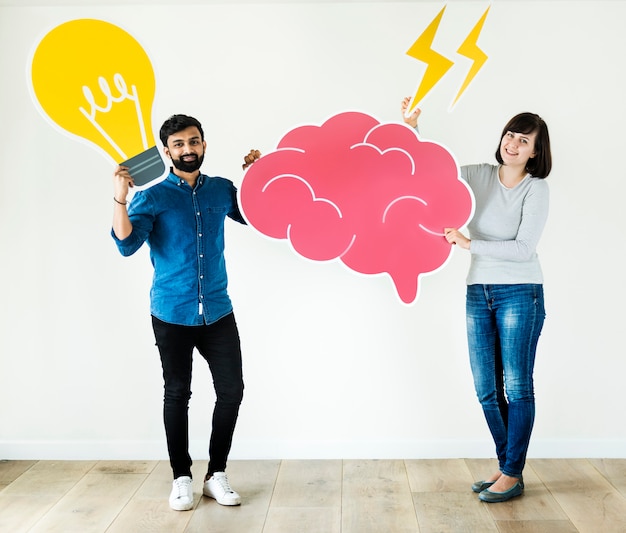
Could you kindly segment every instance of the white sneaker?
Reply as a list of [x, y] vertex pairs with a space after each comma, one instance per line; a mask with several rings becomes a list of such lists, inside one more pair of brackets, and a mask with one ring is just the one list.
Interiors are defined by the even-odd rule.
[[219, 504], [227, 506], [235, 506], [241, 504], [241, 499], [238, 493], [233, 490], [230, 486], [225, 472], [215, 472], [209, 479], [204, 482], [203, 489], [203, 494], [208, 497], [215, 499]]
[[186, 511], [192, 509], [193, 505], [193, 500], [192, 479], [188, 476], [182, 476], [177, 478], [173, 482], [173, 487], [169, 499], [169, 504], [172, 509], [178, 511]]

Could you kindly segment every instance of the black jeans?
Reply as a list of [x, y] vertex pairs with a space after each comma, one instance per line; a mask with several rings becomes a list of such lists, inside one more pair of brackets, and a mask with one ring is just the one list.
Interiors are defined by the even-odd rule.
[[208, 364], [212, 375], [216, 398], [212, 420], [212, 429], [210, 441], [208, 474], [225, 470], [244, 389], [242, 373], [242, 362], [239, 336], [234, 314], [230, 313], [211, 325], [195, 326], [183, 326], [166, 323], [153, 316], [152, 320], [156, 343], [160, 353], [164, 382], [164, 400], [163, 415], [169, 456], [174, 478], [191, 475], [192, 460], [189, 454], [188, 419], [188, 406], [191, 395], [192, 354], [195, 347]]

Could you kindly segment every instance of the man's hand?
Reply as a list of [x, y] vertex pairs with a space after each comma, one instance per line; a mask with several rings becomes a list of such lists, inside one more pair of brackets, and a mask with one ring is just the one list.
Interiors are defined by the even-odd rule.
[[126, 203], [126, 198], [128, 194], [129, 188], [134, 187], [134, 181], [129, 172], [129, 167], [119, 165], [115, 170], [113, 176], [114, 198], [118, 204], [122, 204]]
[[130, 176], [128, 167], [122, 166], [118, 166], [115, 170], [113, 176], [114, 195], [113, 198], [114, 202], [113, 227], [114, 232], [117, 238], [122, 240], [129, 236], [133, 230], [127, 211], [127, 202], [126, 198], [130, 187], [134, 187], [134, 182], [132, 177]]
[[244, 162], [246, 162], [241, 166], [244, 170], [261, 157], [261, 151], [252, 149], [244, 158]]

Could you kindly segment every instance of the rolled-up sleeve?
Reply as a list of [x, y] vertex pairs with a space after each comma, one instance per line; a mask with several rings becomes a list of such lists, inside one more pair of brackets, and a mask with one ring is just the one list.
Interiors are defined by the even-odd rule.
[[111, 235], [120, 253], [124, 256], [129, 256], [135, 253], [143, 244], [148, 238], [154, 225], [155, 216], [153, 204], [150, 200], [150, 197], [142, 191], [136, 193], [130, 203], [128, 213], [133, 228], [131, 234], [124, 239], [119, 239], [111, 228]]

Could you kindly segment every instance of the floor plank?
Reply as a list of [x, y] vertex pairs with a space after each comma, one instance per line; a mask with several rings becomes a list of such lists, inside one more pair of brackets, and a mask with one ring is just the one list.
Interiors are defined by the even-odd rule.
[[474, 532], [497, 533], [498, 529], [484, 506], [471, 491], [460, 492], [427, 492], [417, 493], [413, 495], [420, 533], [441, 533]]
[[225, 507], [218, 504], [215, 500], [202, 496], [184, 533], [259, 533], [263, 532], [280, 464], [279, 460], [267, 460], [265, 461], [229, 461], [227, 472], [232, 488], [238, 492], [243, 500], [241, 506], [231, 507]]
[[411, 489], [412, 493], [421, 492], [464, 492], [469, 489], [473, 481], [471, 474], [464, 460], [462, 459], [449, 459], [445, 460], [406, 460], [405, 463]]
[[341, 460], [283, 460], [281, 464], [271, 503], [273, 507], [340, 507], [342, 482], [343, 465]]
[[34, 465], [38, 461], [16, 461], [0, 460], [0, 491], [11, 483]]
[[169, 508], [168, 499], [173, 476], [168, 461], [0, 461], [0, 531], [14, 533], [201, 533], [473, 533], [477, 531], [507, 533], [626, 533], [626, 459], [531, 459], [524, 472], [525, 488], [524, 496], [499, 504], [485, 504], [471, 490], [471, 482], [487, 477], [497, 470], [496, 461], [488, 459], [442, 459], [438, 460], [288, 460], [230, 461], [228, 471], [230, 483], [242, 496], [242, 506], [226, 507], [201, 494], [206, 460], [193, 465], [195, 505], [190, 512], [176, 512]]
[[568, 520], [559, 521], [557, 520], [544, 520], [542, 521], [498, 521], [497, 525], [500, 533], [578, 533], [578, 529]]
[[320, 508], [310, 507], [300, 507], [298, 508], [273, 508], [269, 510], [267, 523], [262, 533], [278, 533], [295, 532], [318, 533], [341, 533], [341, 507], [324, 507]]
[[29, 532], [34, 533], [99, 533], [105, 531], [112, 523], [146, 478], [146, 474], [106, 474], [99, 472], [89, 472], [50, 509]]
[[157, 461], [131, 461], [108, 460], [104, 461], [98, 461], [91, 471], [105, 474], [121, 474], [125, 473], [130, 474], [150, 474], [155, 468], [159, 462]]
[[342, 460], [316, 460], [302, 461], [282, 461], [273, 495], [264, 533], [283, 533], [289, 531], [305, 531], [309, 533], [339, 533], [341, 530]]
[[[559, 504], [538, 477], [532, 466], [526, 465], [523, 473], [525, 488], [523, 495], [510, 501], [495, 505], [491, 504], [485, 504], [490, 514], [500, 527], [500, 521], [558, 521], [567, 520], [567, 516]], [[488, 460], [465, 460], [476, 481], [487, 476], [497, 470], [497, 462]]]
[[534, 459], [529, 461], [530, 465], [568, 516], [577, 529], [582, 533], [624, 533], [626, 529], [626, 499], [587, 459], [566, 459], [560, 460]]
[[620, 491], [622, 495], [626, 496], [626, 459], [590, 459], [591, 464], [606, 478], [610, 481], [612, 485]]
[[345, 460], [344, 465], [342, 507], [342, 533], [414, 533], [419, 531], [411, 492], [404, 462], [400, 460]]
[[494, 532], [498, 531], [492, 519], [471, 489], [473, 477], [464, 459], [447, 459], [445, 460], [406, 460], [405, 463], [411, 489], [420, 532], [425, 533], [442, 533], [462, 531], [477, 531]]
[[60, 500], [94, 467], [95, 461], [39, 461], [8, 485], [0, 494], [0, 531], [15, 533], [27, 532]]
[[[153, 465], [145, 479], [126, 506], [121, 511], [111, 526], [107, 529], [107, 533], [132, 533], [156, 532], [183, 533], [192, 517], [192, 513], [186, 512], [173, 512], [169, 506], [168, 498], [172, 485], [172, 472], [168, 461], [163, 461]], [[194, 465], [193, 472], [194, 482], [203, 475], [204, 466], [200, 467]], [[195, 503], [197, 506], [200, 496], [196, 493]], [[199, 483], [194, 483], [196, 489]], [[138, 470], [135, 465], [134, 470]]]

